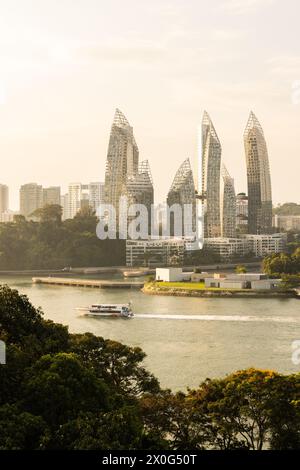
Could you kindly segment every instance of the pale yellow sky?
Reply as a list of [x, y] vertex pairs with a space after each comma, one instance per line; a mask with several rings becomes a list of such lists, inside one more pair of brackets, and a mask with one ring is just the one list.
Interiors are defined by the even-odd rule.
[[12, 209], [18, 209], [18, 189], [21, 184], [34, 181], [44, 185], [62, 185], [65, 190], [69, 182], [103, 180], [109, 133], [115, 107], [120, 107], [133, 126], [141, 157], [150, 159], [157, 199], [163, 201], [178, 167], [186, 157], [196, 158], [197, 129], [205, 108], [211, 116], [222, 144], [224, 162], [235, 179], [237, 191], [246, 190], [243, 132], [250, 109], [254, 110], [264, 129], [268, 146], [272, 174], [273, 198], [274, 202], [299, 201], [300, 143], [300, 36], [298, 24], [300, 5], [299, 0], [190, 0], [186, 1], [144, 0], [0, 0], [0, 151], [2, 166], [0, 182], [10, 185]]

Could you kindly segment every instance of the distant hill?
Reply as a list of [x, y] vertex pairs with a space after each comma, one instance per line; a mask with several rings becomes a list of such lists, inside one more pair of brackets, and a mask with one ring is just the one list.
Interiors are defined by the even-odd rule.
[[275, 208], [273, 208], [273, 214], [278, 215], [300, 215], [300, 204], [294, 203], [285, 203]]

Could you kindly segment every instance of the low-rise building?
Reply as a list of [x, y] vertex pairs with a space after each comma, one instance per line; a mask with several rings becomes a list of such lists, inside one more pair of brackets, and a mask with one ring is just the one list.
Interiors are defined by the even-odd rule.
[[279, 279], [261, 279], [263, 280], [252, 281], [251, 284], [251, 289], [258, 290], [269, 290], [281, 288], [280, 287], [282, 281]]
[[161, 240], [126, 240], [126, 266], [163, 266], [182, 265], [184, 257], [184, 241], [180, 239], [171, 238], [173, 239]]
[[246, 289], [248, 284], [247, 281], [235, 279], [231, 280], [222, 278], [210, 277], [212, 278], [206, 278], [205, 281], [205, 287], [210, 288], [218, 288], [237, 289]]
[[210, 276], [212, 275], [206, 272], [197, 273], [193, 272], [192, 274], [191, 272], [191, 282], [195, 282], [199, 283], [200, 282], [204, 282], [206, 278], [212, 277]]
[[267, 274], [263, 273], [229, 273], [225, 275], [226, 279], [231, 280], [242, 280], [248, 282], [258, 281], [268, 279], [268, 278]]
[[189, 272], [183, 272], [182, 268], [172, 267], [168, 268], [156, 268], [156, 281], [173, 282], [190, 281], [193, 273]]
[[264, 257], [268, 255], [273, 254], [284, 252], [286, 248], [287, 240], [287, 233], [277, 233], [275, 234], [249, 234], [241, 235], [242, 239], [246, 240], [248, 244], [248, 249], [255, 257], [260, 258]]
[[221, 259], [226, 260], [239, 256], [244, 256], [251, 255], [257, 258], [262, 258], [270, 254], [284, 252], [286, 248], [287, 240], [287, 233], [277, 233], [275, 234], [263, 234], [259, 235], [255, 234], [243, 234], [238, 238], [223, 238], [225, 237], [208, 238], [204, 240], [204, 246], [220, 256]]
[[281, 281], [280, 279], [269, 279], [266, 274], [262, 273], [249, 273], [235, 274], [233, 273], [220, 276], [218, 272], [213, 275], [205, 279], [205, 287], [209, 288], [240, 289], [266, 290], [277, 289], [280, 287]]
[[229, 259], [235, 256], [244, 256], [249, 250], [249, 245], [247, 241], [241, 238], [232, 238], [217, 237], [213, 238], [206, 238], [204, 241], [204, 247], [210, 249], [215, 253], [220, 256], [221, 259]]

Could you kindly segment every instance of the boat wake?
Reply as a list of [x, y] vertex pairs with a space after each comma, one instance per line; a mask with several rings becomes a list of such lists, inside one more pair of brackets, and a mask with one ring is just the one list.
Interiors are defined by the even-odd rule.
[[172, 314], [135, 314], [133, 318], [142, 319], [151, 319], [174, 320], [187, 320], [210, 321], [218, 321], [241, 322], [272, 322], [291, 323], [295, 323], [300, 321], [300, 319], [293, 317], [280, 317], [252, 316], [230, 315], [206, 315]]

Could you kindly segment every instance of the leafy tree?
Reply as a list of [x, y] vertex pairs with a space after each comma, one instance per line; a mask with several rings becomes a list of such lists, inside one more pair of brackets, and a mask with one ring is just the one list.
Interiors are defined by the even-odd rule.
[[16, 270], [21, 269], [58, 269], [68, 266], [108, 266], [125, 264], [125, 240], [98, 240], [96, 233], [96, 228], [98, 220], [91, 208], [84, 208], [72, 219], [61, 222], [61, 206], [55, 205], [48, 205], [34, 212], [35, 221], [28, 221], [22, 216], [16, 217], [14, 223], [0, 223], [0, 269]]
[[109, 401], [109, 395], [108, 390], [104, 382], [98, 379], [92, 371], [84, 367], [75, 354], [59, 353], [53, 356], [49, 355], [44, 356], [40, 359], [29, 369], [23, 388], [23, 401], [25, 409], [34, 414], [42, 416], [49, 425], [53, 427], [75, 418], [80, 411], [96, 411], [100, 409], [108, 409]]
[[276, 386], [277, 382], [280, 378], [278, 374], [272, 371], [249, 369], [229, 375], [226, 379], [207, 381], [198, 390], [189, 392], [195, 406], [204, 408], [210, 419], [210, 440], [213, 445], [221, 449], [244, 448], [255, 450], [262, 450], [268, 443], [272, 426], [271, 413], [278, 398]]
[[272, 276], [279, 276], [283, 274], [296, 274], [300, 273], [300, 250], [298, 247], [291, 255], [283, 253], [268, 255], [263, 261], [263, 266], [264, 272]]
[[207, 432], [206, 428], [207, 420], [201, 409], [196, 409], [188, 396], [181, 392], [173, 394], [168, 389], [155, 396], [151, 395], [144, 396], [141, 401], [141, 408], [145, 426], [146, 441], [159, 443], [160, 448], [164, 449], [169, 448], [175, 450], [195, 449], [200, 450], [204, 449], [207, 439]]
[[247, 273], [247, 270], [245, 266], [243, 265], [237, 265], [235, 269], [235, 272], [238, 274], [242, 274]]
[[77, 354], [86, 365], [92, 369], [95, 374], [119, 392], [126, 395], [137, 396], [147, 391], [156, 392], [159, 390], [159, 384], [156, 378], [145, 369], [141, 364], [146, 355], [140, 348], [126, 346], [118, 342], [97, 337], [90, 333], [82, 335], [72, 335], [70, 343], [70, 350]]
[[273, 213], [277, 215], [300, 215], [300, 205], [296, 203], [285, 203], [273, 209]]
[[62, 207], [59, 205], [54, 204], [52, 205], [46, 205], [34, 211], [31, 215], [33, 217], [39, 219], [41, 223], [50, 223], [61, 224], [62, 218]]
[[300, 374], [282, 375], [272, 371], [251, 369], [236, 372], [224, 378], [204, 381], [197, 389], [174, 393], [160, 389], [157, 379], [144, 368], [142, 362], [145, 356], [141, 349], [126, 346], [116, 342], [97, 337], [89, 333], [78, 335], [69, 334], [66, 328], [43, 319], [42, 312], [31, 305], [26, 297], [5, 286], [0, 288], [0, 339], [7, 343], [7, 364], [0, 366], [0, 449], [70, 449], [119, 450], [142, 449], [162, 450], [217, 449], [227, 450], [246, 449], [300, 449]]
[[24, 411], [22, 411], [15, 405], [6, 405], [0, 407], [0, 450], [20, 450], [24, 449], [31, 450], [36, 450], [42, 448], [43, 437], [47, 434], [47, 426], [43, 419], [39, 416], [36, 416]]
[[41, 310], [34, 308], [25, 295], [20, 295], [17, 290], [10, 289], [9, 286], [0, 286], [0, 329], [1, 335], [5, 337], [6, 342], [21, 346], [25, 352], [38, 356], [50, 352], [57, 352], [66, 349], [68, 344], [68, 333], [67, 328], [59, 324], [56, 324], [49, 320], [43, 320]]
[[69, 421], [60, 427], [54, 437], [55, 447], [60, 449], [69, 450], [128, 450], [140, 448], [143, 431], [143, 424], [141, 419], [138, 414], [138, 409], [133, 406], [127, 406], [105, 413], [93, 413], [89, 412], [85, 413], [81, 412], [75, 420]]

